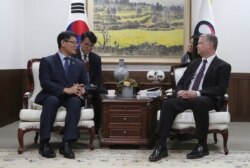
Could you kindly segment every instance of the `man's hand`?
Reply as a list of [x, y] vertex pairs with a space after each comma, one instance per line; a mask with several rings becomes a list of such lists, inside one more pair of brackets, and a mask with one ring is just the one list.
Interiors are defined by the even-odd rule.
[[180, 90], [177, 92], [177, 96], [178, 98], [189, 99], [197, 97], [197, 92], [193, 90]]
[[63, 92], [70, 95], [74, 94], [78, 96], [82, 96], [85, 92], [85, 90], [83, 86], [85, 85], [81, 84], [77, 84], [79, 83], [75, 84], [72, 86], [68, 88], [64, 88]]

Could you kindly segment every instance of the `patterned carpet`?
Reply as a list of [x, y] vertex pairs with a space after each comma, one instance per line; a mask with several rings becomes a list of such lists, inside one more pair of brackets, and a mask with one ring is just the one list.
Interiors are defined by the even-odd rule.
[[155, 163], [148, 162], [148, 157], [152, 151], [150, 150], [141, 150], [101, 149], [96, 149], [92, 151], [85, 149], [81, 150], [79, 149], [75, 150], [76, 156], [75, 160], [67, 159], [63, 158], [57, 151], [57, 157], [53, 159], [48, 159], [44, 158], [39, 155], [37, 150], [34, 149], [27, 151], [20, 155], [17, 154], [16, 150], [5, 150], [1, 149], [0, 152], [0, 168], [53, 168], [67, 168], [71, 167], [78, 168], [76, 167], [86, 168], [84, 167], [93, 168], [169, 168], [167, 167], [176, 168], [180, 168], [185, 167], [190, 168], [194, 167], [205, 168], [250, 168], [250, 152], [238, 152], [234, 151], [230, 153], [227, 156], [222, 153], [214, 152], [209, 152], [211, 154], [201, 159], [191, 160], [186, 159], [186, 154], [190, 151], [182, 150], [183, 151], [173, 150], [169, 151], [169, 156]]

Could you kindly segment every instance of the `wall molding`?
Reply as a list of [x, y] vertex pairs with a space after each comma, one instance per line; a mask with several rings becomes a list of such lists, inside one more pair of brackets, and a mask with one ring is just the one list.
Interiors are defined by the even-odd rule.
[[22, 100], [23, 94], [26, 89], [27, 74], [25, 69], [16, 69], [14, 70], [0, 70], [0, 94], [1, 92], [0, 101], [0, 126], [2, 126], [13, 122], [18, 120], [19, 118], [19, 112], [22, 107]]
[[250, 73], [232, 73], [231, 75], [228, 92], [229, 94], [229, 111], [231, 115], [231, 121], [236, 121], [249, 122], [250, 120], [250, 102], [249, 104], [250, 96]]

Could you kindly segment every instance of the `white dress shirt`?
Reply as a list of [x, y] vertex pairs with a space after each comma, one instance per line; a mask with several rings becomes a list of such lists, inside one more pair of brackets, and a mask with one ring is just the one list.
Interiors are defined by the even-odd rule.
[[[203, 60], [206, 59], [207, 61], [204, 73], [201, 80], [200, 84], [198, 88], [198, 90], [202, 90], [202, 87], [205, 75], [213, 59], [215, 58], [216, 54], [213, 55], [207, 58], [202, 58], [202, 60], [198, 68], [194, 74], [194, 75], [191, 81], [189, 88], [189, 90], [193, 90], [191, 89], [194, 83], [195, 79], [199, 72], [203, 64]], [[199, 91], [197, 91], [197, 96], [200, 96], [201, 95]]]

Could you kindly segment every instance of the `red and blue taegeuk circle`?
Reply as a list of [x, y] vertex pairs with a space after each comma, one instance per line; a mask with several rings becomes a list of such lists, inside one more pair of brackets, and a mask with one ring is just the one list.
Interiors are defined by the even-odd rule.
[[80, 36], [83, 32], [89, 31], [89, 28], [87, 24], [85, 24], [87, 23], [81, 20], [77, 20], [73, 22], [67, 27], [67, 31], [71, 31], [76, 33], [78, 35], [76, 36]]

